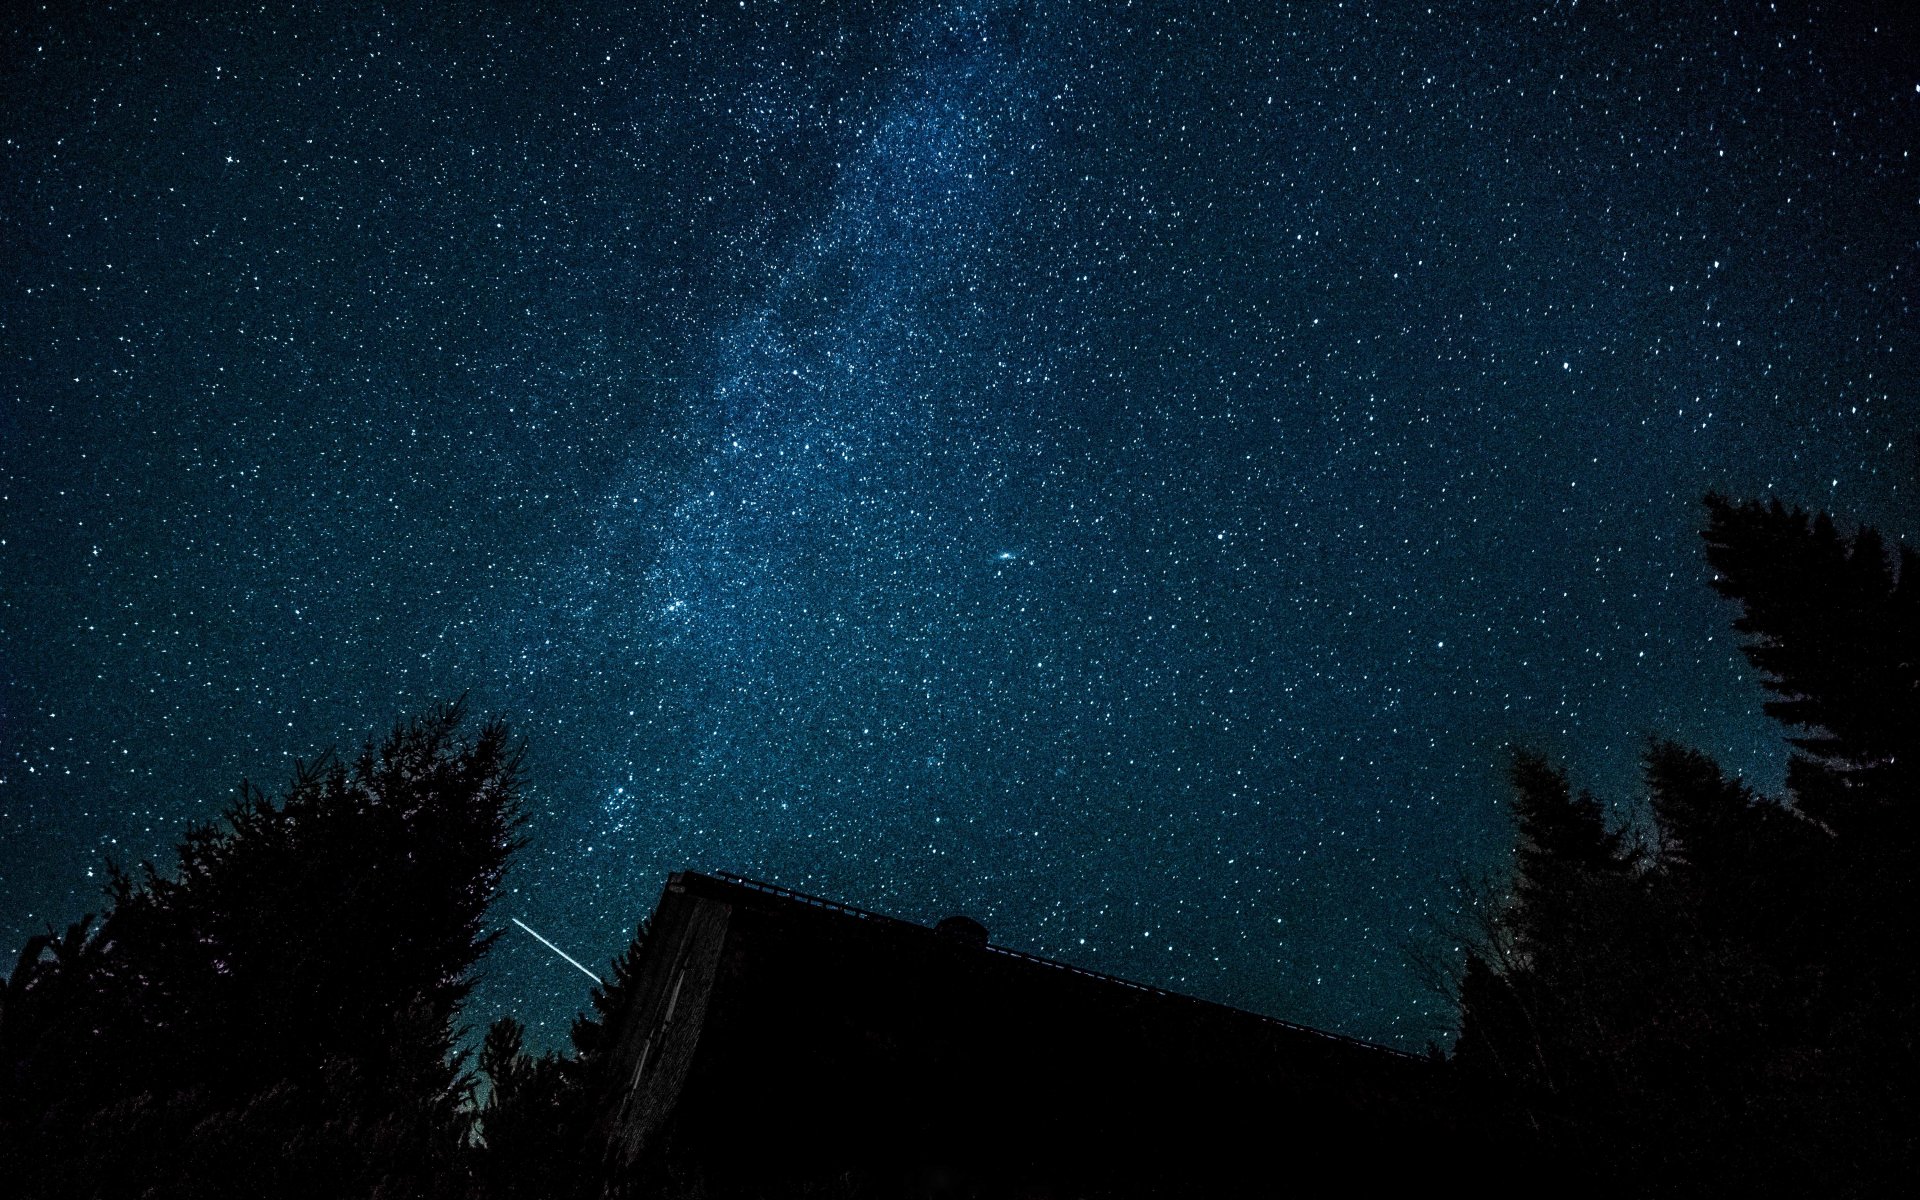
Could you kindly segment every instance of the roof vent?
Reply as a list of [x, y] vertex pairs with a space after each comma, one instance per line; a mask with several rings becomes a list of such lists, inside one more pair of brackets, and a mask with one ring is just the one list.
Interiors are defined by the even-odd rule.
[[988, 945], [989, 935], [987, 928], [981, 923], [967, 916], [955, 914], [941, 919], [935, 927], [937, 933], [959, 944], [983, 948]]

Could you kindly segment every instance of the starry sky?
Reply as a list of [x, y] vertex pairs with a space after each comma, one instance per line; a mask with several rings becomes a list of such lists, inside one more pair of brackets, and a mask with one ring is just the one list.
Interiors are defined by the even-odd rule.
[[[528, 737], [530, 840], [500, 905], [591, 963], [616, 954], [672, 869], [732, 869], [917, 920], [967, 911], [1006, 945], [1416, 1050], [1451, 1021], [1406, 960], [1453, 904], [1455, 876], [1505, 862], [1504, 746], [1544, 748], [1615, 800], [1630, 800], [1645, 737], [1676, 736], [1775, 788], [1783, 760], [1697, 551], [1700, 494], [1781, 495], [1900, 531], [1917, 529], [1920, 56], [1896, 6], [1333, 3], [728, 3], [650, 5], [47, 5], [7, 18], [0, 153], [0, 926], [9, 945], [97, 906], [103, 858], [161, 856], [189, 823], [215, 818], [241, 775], [274, 786], [303, 758], [463, 692]], [[516, 1012], [552, 1045], [587, 981], [515, 930], [498, 946], [469, 1017]]]

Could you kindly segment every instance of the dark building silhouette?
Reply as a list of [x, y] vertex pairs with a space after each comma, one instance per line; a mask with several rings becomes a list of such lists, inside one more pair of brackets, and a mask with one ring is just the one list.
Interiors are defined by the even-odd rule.
[[627, 1009], [617, 1017], [600, 1127], [616, 1194], [793, 1195], [1179, 1195], [1231, 1183], [1231, 1194], [1261, 1194], [1332, 1173], [1347, 1175], [1362, 1193], [1433, 1178], [1441, 1163], [1484, 1144], [1453, 1098], [1437, 1062], [991, 945], [980, 923], [953, 916], [930, 928], [739, 877], [685, 872], [671, 876], [656, 911]]

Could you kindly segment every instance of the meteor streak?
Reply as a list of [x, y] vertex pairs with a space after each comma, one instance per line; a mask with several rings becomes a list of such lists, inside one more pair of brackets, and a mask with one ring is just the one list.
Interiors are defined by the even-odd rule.
[[598, 984], [604, 985], [604, 981], [588, 968], [517, 917], [511, 917], [512, 922], [535, 938], [560, 957], [594, 980]]

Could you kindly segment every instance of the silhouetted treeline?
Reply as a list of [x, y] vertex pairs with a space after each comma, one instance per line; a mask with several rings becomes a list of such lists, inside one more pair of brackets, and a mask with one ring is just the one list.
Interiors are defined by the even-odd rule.
[[[0, 1192], [10, 1196], [464, 1196], [474, 1194], [482, 1166], [502, 1179], [486, 1196], [535, 1194], [506, 1163], [555, 1152], [542, 1105], [576, 1119], [576, 1059], [560, 1064], [519, 1055], [517, 1033], [503, 1024], [488, 1037], [481, 1064], [496, 1075], [483, 1120], [501, 1150], [476, 1141], [473, 1078], [456, 1048], [458, 1011], [494, 935], [485, 932], [485, 913], [518, 840], [520, 760], [503, 723], [463, 736], [460, 705], [402, 725], [352, 761], [303, 766], [277, 803], [247, 784], [219, 827], [195, 828], [179, 845], [176, 869], [113, 870], [105, 916], [29, 940], [0, 995]], [[597, 1044], [598, 1020], [584, 1018], [576, 1034], [587, 1048]], [[596, 993], [599, 1014], [618, 999]]]
[[1646, 752], [1644, 820], [1613, 826], [1601, 804], [1540, 758], [1521, 753], [1512, 767], [1518, 846], [1510, 899], [1467, 960], [1461, 984], [1462, 1027], [1453, 1062], [1494, 1099], [1513, 1105], [1533, 1134], [1526, 1155], [1566, 1187], [1628, 1195], [1877, 1195], [1916, 1178], [1914, 947], [1916, 765], [1920, 760], [1920, 571], [1911, 547], [1891, 559], [1874, 530], [1843, 538], [1828, 516], [1709, 496], [1706, 552], [1719, 592], [1738, 603], [1746, 653], [1774, 697], [1765, 707], [1791, 734], [1786, 797], [1759, 797], [1700, 752], [1662, 741]]
[[[1470, 1094], [1515, 1117], [1511, 1156], [1465, 1166], [1488, 1191], [1514, 1193], [1877, 1195], [1915, 1176], [1916, 1098], [1914, 963], [1916, 776], [1920, 765], [1920, 571], [1911, 548], [1892, 556], [1871, 529], [1844, 538], [1824, 514], [1709, 498], [1706, 553], [1793, 746], [1785, 797], [1758, 796], [1698, 751], [1660, 741], [1647, 749], [1642, 819], [1622, 825], [1550, 763], [1522, 753], [1512, 766], [1518, 845], [1510, 893], [1467, 958], [1460, 983], [1462, 1027], [1451, 1066]], [[470, 1071], [458, 1019], [477, 965], [493, 941], [486, 911], [519, 840], [520, 755], [500, 722], [467, 733], [459, 704], [401, 725], [352, 761], [303, 766], [278, 801], [245, 784], [222, 824], [187, 834], [173, 870], [112, 871], [105, 914], [30, 940], [0, 992], [0, 1196], [588, 1198], [602, 1195], [596, 1125], [614, 1091], [611, 1022], [636, 980], [645, 925], [571, 1029], [572, 1053], [531, 1055], [511, 1018], [489, 1028]]]

